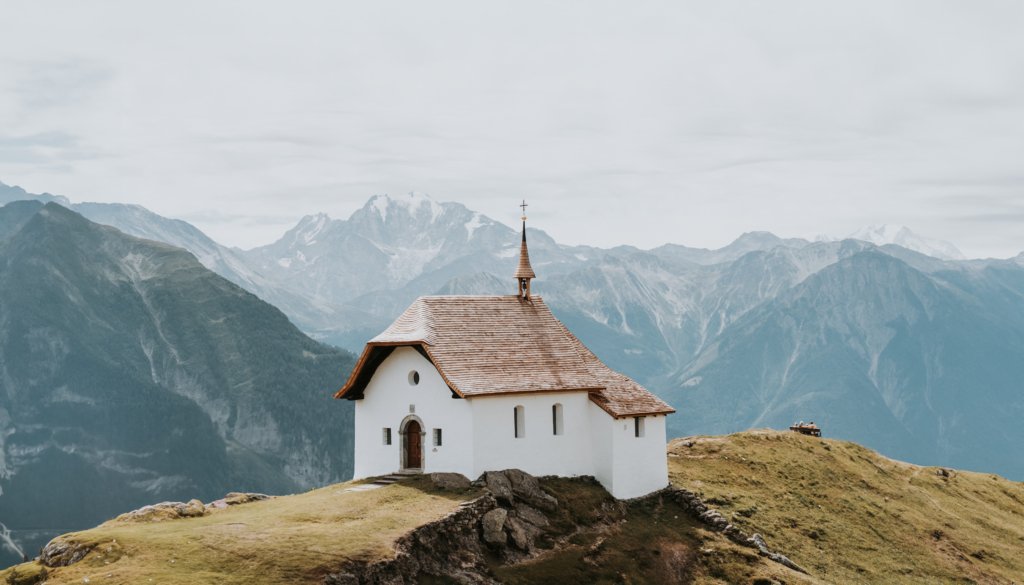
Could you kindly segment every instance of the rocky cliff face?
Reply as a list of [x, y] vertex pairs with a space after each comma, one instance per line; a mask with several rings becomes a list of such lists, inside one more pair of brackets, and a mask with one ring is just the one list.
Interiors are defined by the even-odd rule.
[[0, 354], [0, 517], [18, 542], [24, 529], [67, 530], [88, 525], [147, 502], [193, 495], [208, 497], [234, 488], [272, 492], [289, 492], [344, 479], [351, 474], [351, 406], [331, 400], [331, 392], [351, 367], [353, 356], [308, 339], [278, 310], [201, 266], [191, 254], [164, 244], [138, 239], [93, 223], [57, 204], [28, 203], [0, 208]]

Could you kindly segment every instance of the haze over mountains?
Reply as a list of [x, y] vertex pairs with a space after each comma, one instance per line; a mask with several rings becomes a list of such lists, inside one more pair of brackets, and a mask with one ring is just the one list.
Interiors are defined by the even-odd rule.
[[[828, 435], [857, 441], [885, 453], [918, 463], [946, 465], [999, 473], [1024, 480], [1024, 455], [1010, 446], [1024, 443], [1024, 387], [1024, 254], [1008, 260], [955, 260], [962, 255], [950, 244], [920, 237], [905, 228], [881, 227], [858, 232], [857, 239], [813, 241], [781, 238], [766, 232], [746, 233], [722, 249], [710, 250], [671, 244], [646, 251], [624, 245], [613, 249], [560, 245], [540, 230], [528, 229], [531, 256], [539, 278], [534, 288], [570, 328], [607, 363], [642, 382], [680, 410], [669, 420], [670, 434], [723, 433], [756, 426], [785, 427], [799, 419], [818, 421]], [[345, 220], [309, 215], [273, 244], [246, 251], [221, 246], [187, 223], [165, 218], [131, 205], [72, 204], [74, 211], [135, 236], [159, 241], [190, 250], [203, 265], [281, 309], [301, 330], [323, 341], [356, 350], [422, 294], [511, 294], [515, 287], [511, 276], [518, 251], [518, 231], [456, 203], [440, 203], [416, 193], [400, 197], [376, 196]], [[343, 421], [321, 421], [330, 427]]]

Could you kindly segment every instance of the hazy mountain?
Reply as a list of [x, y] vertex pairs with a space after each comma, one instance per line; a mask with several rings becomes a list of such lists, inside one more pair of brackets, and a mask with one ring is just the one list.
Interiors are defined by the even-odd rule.
[[509, 294], [509, 282], [513, 279], [500, 277], [491, 273], [481, 272], [453, 278], [434, 293], [440, 295], [498, 295]]
[[[250, 266], [278, 286], [307, 297], [313, 305], [336, 312], [322, 315], [315, 332], [324, 339], [356, 349], [380, 327], [385, 326], [415, 298], [444, 288], [451, 279], [477, 273], [512, 274], [518, 255], [518, 231], [456, 203], [439, 203], [422, 194], [412, 193], [404, 197], [375, 196], [346, 220], [331, 219], [323, 213], [305, 217], [277, 242], [243, 253]], [[551, 275], [577, 268], [596, 249], [560, 246], [542, 231], [529, 230], [534, 265]], [[516, 289], [509, 276], [509, 294]]]
[[68, 204], [67, 198], [47, 193], [39, 194], [32, 194], [17, 186], [8, 186], [0, 181], [0, 207], [13, 201], [30, 200], [34, 200], [42, 203], [55, 202], [64, 205]]
[[894, 244], [913, 251], [944, 260], [961, 260], [966, 257], [952, 244], [945, 241], [923, 237], [916, 234], [906, 227], [898, 225], [883, 224], [865, 227], [846, 237], [850, 239], [855, 239], [869, 242], [877, 245]]
[[811, 244], [807, 240], [796, 238], [784, 239], [764, 231], [744, 233], [734, 241], [723, 248], [712, 250], [701, 248], [692, 248], [675, 244], [667, 244], [651, 250], [651, 253], [664, 258], [698, 264], [707, 265], [733, 261], [750, 252], [771, 250], [778, 247], [801, 248]]
[[79, 203], [70, 207], [94, 222], [115, 227], [130, 235], [170, 244], [188, 250], [206, 267], [251, 292], [285, 312], [293, 322], [306, 332], [318, 338], [327, 338], [338, 324], [344, 324], [344, 330], [362, 331], [379, 326], [379, 320], [359, 310], [340, 303], [321, 303], [299, 288], [273, 282], [251, 266], [241, 251], [218, 244], [197, 228], [184, 221], [166, 218], [137, 205], [90, 203]]
[[662, 393], [680, 412], [669, 420], [673, 434], [725, 432], [759, 426], [784, 427], [799, 419], [819, 422], [827, 434], [860, 441], [890, 455], [925, 464], [955, 465], [1024, 478], [1024, 454], [1008, 446], [1024, 443], [1024, 387], [1024, 269], [1010, 260], [925, 273], [880, 250], [869, 249], [838, 261], [764, 303], [725, 328], [696, 358], [673, 378], [673, 388]]
[[656, 389], [663, 385], [665, 375], [687, 363], [727, 326], [750, 310], [802, 281], [813, 273], [870, 245], [856, 241], [807, 244], [802, 249], [783, 245], [764, 251], [751, 252], [734, 261], [703, 266], [652, 252], [638, 252], [620, 257], [609, 255], [578, 271], [547, 279], [536, 286], [557, 314], [608, 363]]
[[19, 540], [33, 530], [25, 547], [30, 550], [49, 533], [83, 527], [133, 507], [160, 500], [217, 497], [230, 490], [290, 492], [346, 478], [351, 474], [351, 407], [330, 397], [354, 363], [351, 355], [313, 341], [296, 329], [280, 311], [203, 267], [192, 254], [165, 244], [136, 238], [89, 221], [62, 206], [29, 201], [0, 207], [0, 425], [0, 518]]

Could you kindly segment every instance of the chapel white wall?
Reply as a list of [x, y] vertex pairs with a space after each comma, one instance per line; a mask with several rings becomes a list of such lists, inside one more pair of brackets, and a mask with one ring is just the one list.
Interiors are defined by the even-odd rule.
[[610, 432], [612, 439], [611, 483], [601, 482], [615, 498], [624, 499], [639, 497], [668, 486], [668, 477], [666, 447], [666, 416], [662, 415], [644, 416], [644, 436], [636, 438], [634, 418], [612, 419]]
[[[591, 403], [586, 391], [574, 392], [536, 393], [493, 396], [477, 396], [470, 399], [474, 420], [474, 478], [485, 471], [517, 468], [533, 475], [556, 475], [565, 476], [592, 475], [593, 471], [589, 411]], [[523, 406], [525, 421], [525, 434], [519, 438], [515, 437], [513, 408]], [[552, 409], [555, 404], [562, 404], [563, 430], [561, 435], [554, 435]]]
[[[411, 347], [398, 347], [380, 365], [365, 389], [363, 399], [355, 401], [355, 447], [354, 478], [361, 478], [388, 474], [401, 470], [402, 438], [399, 432], [402, 421], [411, 415], [418, 417], [423, 427], [423, 472], [450, 471], [473, 477], [474, 427], [473, 414], [468, 400], [451, 398], [452, 393], [432, 363]], [[433, 446], [433, 428], [442, 428], [442, 446]], [[386, 426], [392, 428], [392, 445], [384, 445], [383, 430]], [[410, 385], [409, 373], [414, 370], [420, 373], [420, 384]], [[415, 413], [410, 413], [410, 405], [414, 406]]]

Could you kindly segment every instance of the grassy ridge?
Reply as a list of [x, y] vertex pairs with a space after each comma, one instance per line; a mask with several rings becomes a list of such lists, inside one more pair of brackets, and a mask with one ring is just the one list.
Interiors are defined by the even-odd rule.
[[819, 578], [837, 583], [1020, 583], [1024, 578], [1024, 485], [993, 475], [916, 466], [888, 459], [857, 444], [773, 431], [753, 431], [726, 436], [674, 440], [669, 446], [671, 482], [704, 495], [724, 514], [746, 530], [763, 534], [768, 542]]
[[[992, 475], [921, 467], [891, 460], [853, 443], [772, 431], [754, 431], [727, 436], [680, 439], [668, 445], [671, 482], [695, 492], [749, 533], [762, 533], [771, 548], [786, 555], [812, 574], [802, 576], [708, 530], [666, 497], [618, 503], [595, 483], [547, 478], [541, 484], [563, 504], [552, 516], [550, 533], [538, 556], [510, 566], [496, 556], [489, 560], [493, 574], [503, 583], [690, 583], [708, 585], [771, 583], [1022, 583], [1024, 569], [1024, 485]], [[192, 583], [316, 583], [348, 562], [390, 558], [396, 539], [416, 527], [443, 516], [478, 493], [438, 492], [424, 476], [372, 491], [346, 491], [354, 482], [212, 512], [206, 517], [150, 523], [110, 521], [94, 529], [68, 535], [69, 540], [97, 545], [84, 560], [68, 567], [47, 570], [46, 583]], [[32, 562], [0, 573], [0, 583], [32, 584], [41, 566]]]

